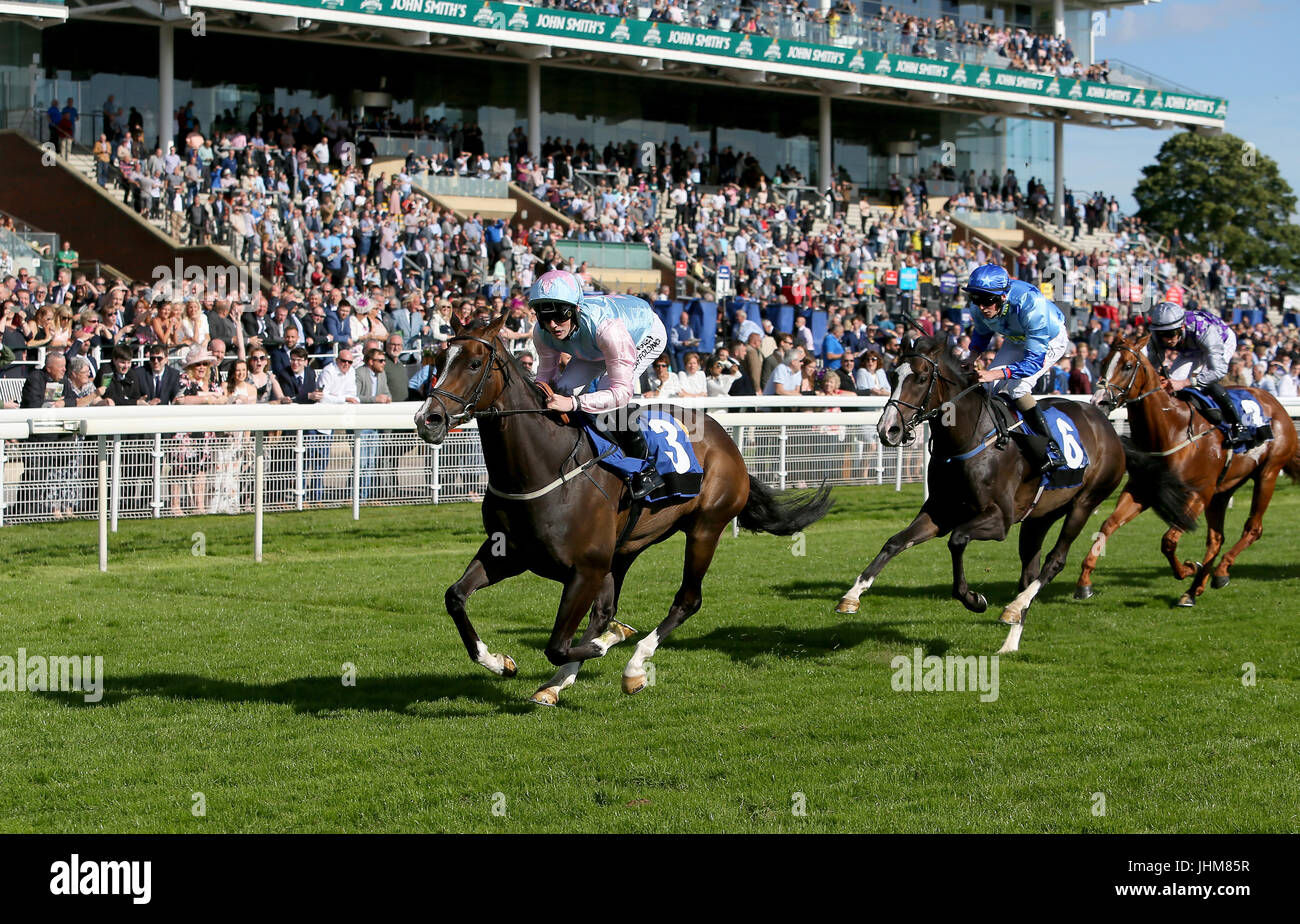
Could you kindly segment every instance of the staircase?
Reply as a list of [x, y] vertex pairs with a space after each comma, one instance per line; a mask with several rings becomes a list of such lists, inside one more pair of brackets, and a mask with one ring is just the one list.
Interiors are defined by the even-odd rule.
[[1081, 226], [1081, 232], [1077, 240], [1073, 240], [1073, 231], [1068, 225], [1064, 228], [1058, 229], [1054, 223], [1040, 219], [1036, 221], [1032, 219], [1019, 218], [1016, 224], [1030, 235], [1042, 238], [1063, 250], [1076, 251], [1080, 250], [1086, 253], [1091, 253], [1095, 250], [1104, 253], [1110, 253], [1115, 235], [1101, 227], [1091, 234], [1086, 234], [1086, 226]]

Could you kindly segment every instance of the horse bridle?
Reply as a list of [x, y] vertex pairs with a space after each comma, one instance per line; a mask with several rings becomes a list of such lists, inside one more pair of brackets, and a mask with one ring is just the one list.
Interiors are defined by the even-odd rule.
[[[1122, 387], [1112, 384], [1105, 379], [1099, 380], [1097, 386], [1103, 390], [1103, 400], [1108, 401], [1115, 405], [1120, 405], [1119, 397], [1128, 393], [1136, 381], [1137, 376], [1142, 368], [1141, 358], [1137, 352], [1128, 346], [1114, 346], [1113, 350], [1133, 355], [1135, 362], [1134, 368], [1126, 385]], [[1133, 404], [1141, 402], [1147, 397], [1161, 390], [1162, 386], [1158, 385], [1135, 398], [1126, 400], [1125, 404]]]
[[[508, 364], [499, 356], [495, 344], [484, 339], [466, 334], [460, 334], [447, 341], [448, 345], [461, 341], [475, 342], [486, 346], [489, 351], [489, 357], [469, 398], [465, 398], [439, 387], [431, 388], [429, 393], [437, 402], [443, 414], [448, 430], [454, 429], [469, 422], [478, 411], [476, 406], [484, 391], [491, 372], [494, 367], [500, 366], [507, 381], [509, 377]], [[444, 402], [443, 397], [455, 402], [462, 408], [456, 415], [452, 415]]]
[[[933, 367], [933, 372], [921, 405], [914, 405], [899, 398], [891, 397], [884, 407], [887, 411], [892, 405], [899, 416], [903, 429], [903, 442], [909, 441], [917, 428], [940, 414], [943, 408], [942, 403], [926, 412], [925, 408], [930, 402], [936, 381], [940, 379], [955, 387], [960, 387], [961, 383], [948, 378], [943, 373], [937, 361], [922, 353], [913, 353], [900, 358], [900, 360], [923, 359]], [[964, 389], [946, 403], [954, 403], [983, 384], [977, 381]], [[904, 420], [899, 406], [908, 408], [914, 411], [910, 420]]]

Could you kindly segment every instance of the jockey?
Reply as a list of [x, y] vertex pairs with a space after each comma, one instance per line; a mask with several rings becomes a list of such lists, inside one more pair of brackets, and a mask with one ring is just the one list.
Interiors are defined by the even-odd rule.
[[[634, 383], [667, 346], [668, 338], [662, 322], [643, 299], [627, 295], [583, 294], [579, 277], [565, 270], [552, 270], [539, 277], [529, 291], [529, 305], [536, 313], [538, 322], [533, 337], [540, 361], [536, 381], [555, 387], [555, 392], [546, 406], [558, 412], [581, 411], [593, 415], [625, 408], [632, 399]], [[639, 426], [613, 426], [608, 434], [629, 458], [646, 460], [648, 447]], [[633, 499], [641, 499], [663, 484], [652, 467], [632, 477], [630, 483]], [[568, 354], [569, 362], [559, 374], [560, 354]], [[574, 397], [573, 393], [595, 380], [594, 388]]]
[[[1210, 395], [1223, 413], [1230, 428], [1229, 439], [1236, 439], [1241, 435], [1242, 425], [1235, 408], [1219, 381], [1227, 374], [1229, 362], [1236, 350], [1236, 335], [1222, 320], [1202, 311], [1187, 311], [1176, 303], [1163, 300], [1152, 309], [1149, 319], [1149, 328], [1154, 333], [1148, 345], [1148, 354], [1154, 365], [1168, 378], [1170, 391], [1176, 391], [1190, 386], [1204, 391]], [[1178, 355], [1171, 362], [1167, 360], [1167, 351], [1175, 351]]]
[[1003, 334], [1004, 341], [991, 367], [979, 373], [979, 381], [996, 383], [994, 389], [1009, 394], [1033, 430], [1047, 439], [1047, 455], [1041, 470], [1047, 472], [1067, 463], [1031, 391], [1045, 372], [1056, 364], [1065, 353], [1069, 343], [1064, 317], [1059, 308], [1032, 285], [1018, 280], [1013, 281], [1000, 265], [989, 264], [976, 268], [965, 287], [975, 308], [971, 348], [972, 354], [985, 351], [994, 334]]

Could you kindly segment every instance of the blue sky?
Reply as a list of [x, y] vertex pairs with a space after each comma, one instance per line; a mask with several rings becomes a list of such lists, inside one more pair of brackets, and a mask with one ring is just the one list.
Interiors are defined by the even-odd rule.
[[[1106, 35], [1096, 38], [1096, 57], [1123, 60], [1190, 89], [1227, 99], [1229, 107], [1225, 131], [1255, 144], [1259, 152], [1274, 159], [1294, 192], [1300, 192], [1300, 53], [1294, 41], [1300, 30], [1300, 2], [1289, 0], [1166, 0], [1160, 3], [1112, 11], [1106, 20]], [[1097, 189], [1116, 194], [1125, 213], [1135, 210], [1132, 189], [1171, 132], [1138, 128], [1115, 131], [1066, 126], [1065, 182], [1072, 189], [1090, 191]]]

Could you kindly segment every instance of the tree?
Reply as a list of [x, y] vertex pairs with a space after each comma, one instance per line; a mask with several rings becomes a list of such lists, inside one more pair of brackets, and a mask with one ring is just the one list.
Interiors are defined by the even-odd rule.
[[1298, 201], [1287, 181], [1280, 176], [1276, 161], [1255, 150], [1255, 146], [1231, 134], [1209, 135], [1178, 131], [1163, 144], [1154, 163], [1142, 169], [1143, 177], [1134, 189], [1139, 217], [1152, 229], [1164, 235], [1179, 230], [1186, 249], [1206, 252], [1214, 246], [1225, 260], [1236, 269], [1256, 273], [1271, 269], [1281, 278], [1293, 277], [1300, 269], [1300, 226], [1290, 221]]

